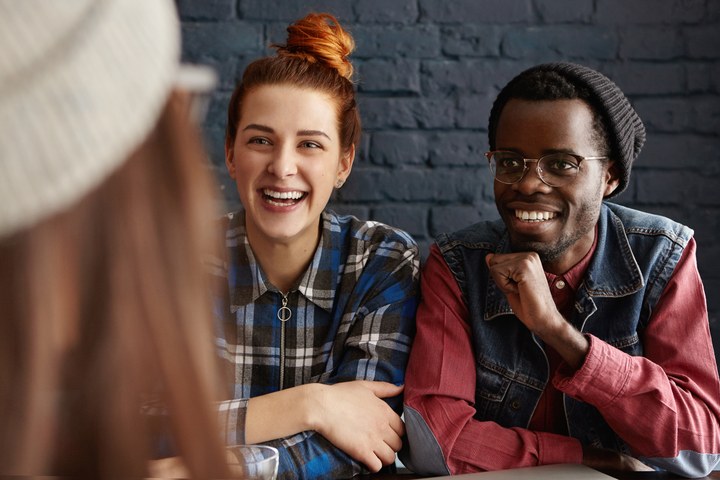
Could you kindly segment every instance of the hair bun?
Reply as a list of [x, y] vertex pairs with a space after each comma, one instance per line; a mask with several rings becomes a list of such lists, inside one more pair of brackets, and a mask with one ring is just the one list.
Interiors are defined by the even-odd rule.
[[333, 15], [325, 13], [311, 13], [287, 27], [288, 36], [286, 45], [273, 45], [278, 51], [278, 55], [292, 56], [301, 58], [311, 63], [319, 63], [335, 70], [342, 76], [352, 81], [353, 67], [348, 57], [355, 48], [355, 43], [352, 37], [339, 23]]

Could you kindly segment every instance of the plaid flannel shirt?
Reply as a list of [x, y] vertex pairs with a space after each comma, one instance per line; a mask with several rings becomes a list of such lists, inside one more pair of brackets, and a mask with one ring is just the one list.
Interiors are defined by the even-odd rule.
[[[292, 316], [285, 324], [278, 319], [283, 294], [267, 280], [248, 243], [243, 211], [229, 216], [226, 232], [227, 264], [219, 270], [225, 284], [215, 306], [219, 329], [217, 345], [226, 370], [233, 399], [220, 403], [220, 416], [228, 444], [244, 444], [245, 414], [248, 398], [313, 382], [329, 384], [359, 379], [402, 384], [414, 330], [414, 318], [418, 300], [419, 260], [417, 245], [407, 233], [376, 222], [364, 222], [350, 216], [339, 216], [331, 212], [323, 212], [321, 240], [308, 268], [287, 297]], [[368, 471], [313, 430], [266, 443], [280, 450], [279, 478], [348, 478]], [[402, 398], [387, 399], [392, 408], [400, 415], [402, 407]]]

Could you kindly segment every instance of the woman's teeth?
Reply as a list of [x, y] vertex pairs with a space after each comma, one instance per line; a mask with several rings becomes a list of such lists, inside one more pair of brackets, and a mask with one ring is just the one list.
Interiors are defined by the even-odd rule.
[[557, 215], [553, 212], [531, 211], [515, 210], [515, 217], [523, 221], [536, 222], [540, 222], [549, 220], [555, 217]]
[[305, 193], [300, 191], [291, 191], [281, 192], [268, 189], [263, 189], [263, 194], [267, 202], [273, 205], [280, 206], [285, 206], [293, 204], [302, 199], [305, 195]]

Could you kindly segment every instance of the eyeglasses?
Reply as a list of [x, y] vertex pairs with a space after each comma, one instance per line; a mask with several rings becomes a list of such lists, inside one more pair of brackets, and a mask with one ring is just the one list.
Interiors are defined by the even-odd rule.
[[529, 169], [527, 162], [537, 162], [536, 171], [542, 182], [551, 187], [559, 187], [570, 183], [578, 174], [581, 162], [587, 160], [600, 160], [609, 158], [605, 156], [593, 156], [585, 157], [570, 153], [556, 153], [545, 155], [537, 159], [524, 158], [521, 154], [510, 151], [490, 151], [485, 154], [489, 162], [490, 169], [497, 181], [506, 184], [514, 184], [521, 181]]

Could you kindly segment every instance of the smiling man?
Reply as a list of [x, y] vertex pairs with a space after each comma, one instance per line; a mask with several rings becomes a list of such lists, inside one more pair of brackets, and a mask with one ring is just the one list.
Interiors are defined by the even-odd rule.
[[663, 469], [685, 476], [704, 476], [720, 464], [720, 384], [711, 342], [704, 290], [697, 269], [693, 230], [667, 219], [605, 201], [626, 189], [632, 165], [645, 141], [644, 125], [620, 89], [602, 74], [577, 64], [555, 63], [536, 66], [518, 75], [499, 93], [490, 115], [488, 160], [494, 179], [495, 202], [502, 220], [478, 223], [455, 233], [440, 236], [432, 248], [422, 279], [423, 299], [417, 315], [417, 333], [406, 376], [405, 415], [409, 446], [400, 458], [413, 470], [429, 474], [451, 474], [557, 463], [583, 463], [592, 467], [621, 470]]

